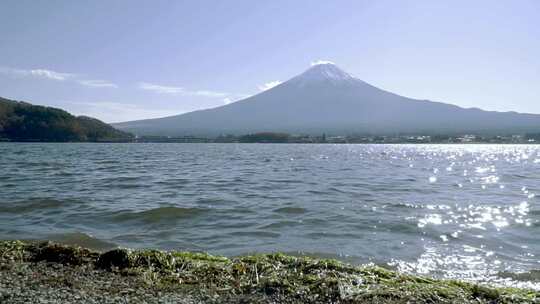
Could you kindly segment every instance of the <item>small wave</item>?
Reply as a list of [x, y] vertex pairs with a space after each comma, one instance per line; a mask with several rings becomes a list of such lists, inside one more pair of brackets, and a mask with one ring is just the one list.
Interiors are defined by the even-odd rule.
[[146, 188], [150, 188], [153, 186], [150, 184], [120, 184], [116, 185], [110, 185], [107, 187], [111, 188], [120, 189], [126, 190], [124, 189], [133, 189]]
[[88, 248], [96, 250], [103, 251], [113, 249], [118, 247], [116, 244], [98, 239], [87, 234], [79, 232], [75, 232], [71, 233], [55, 234], [47, 237], [47, 239], [60, 243], [68, 245], [74, 245]]
[[539, 216], [540, 214], [540, 210], [531, 210], [530, 212], [529, 210], [529, 215], [532, 216]]
[[328, 191], [340, 193], [347, 193], [347, 191], [342, 190], [336, 187], [330, 187], [329, 186]]
[[31, 200], [18, 202], [11, 204], [4, 203], [3, 205], [0, 205], [0, 213], [9, 213], [16, 214], [32, 212], [39, 211], [43, 211], [49, 209], [61, 208], [62, 207], [74, 203], [74, 201], [68, 200], [41, 199], [40, 199]]
[[426, 206], [422, 204], [406, 203], [398, 202], [400, 203], [388, 203], [383, 206], [386, 208], [407, 209], [424, 209]]
[[260, 237], [273, 238], [277, 238], [281, 235], [279, 233], [264, 231], [243, 231], [239, 232], [233, 232], [229, 233], [229, 235], [236, 236], [241, 236], [254, 237], [258, 238]]
[[265, 225], [259, 228], [262, 229], [278, 229], [286, 227], [291, 227], [301, 225], [301, 223], [297, 221], [281, 221], [277, 222]]
[[149, 177], [143, 176], [118, 176], [116, 177], [108, 177], [100, 179], [100, 181], [106, 184], [113, 183], [123, 183], [140, 181], [144, 181]]
[[[40, 161], [18, 161], [14, 162], [15, 165], [22, 166], [38, 170], [56, 168], [61, 168], [65, 166], [65, 164], [61, 162]], [[46, 168], [41, 168], [43, 167], [48, 167]]]
[[361, 238], [361, 234], [348, 233], [341, 233], [321, 232], [313, 232], [309, 233], [306, 233], [305, 236], [310, 239], [359, 239]]
[[497, 273], [497, 276], [504, 279], [511, 279], [515, 281], [528, 282], [540, 282], [540, 270], [531, 270], [527, 272], [518, 273], [508, 272], [501, 272]]
[[283, 207], [281, 208], [275, 209], [272, 211], [278, 213], [293, 214], [303, 214], [307, 212], [308, 211], [304, 208], [298, 207]]
[[327, 195], [328, 193], [327, 191], [315, 190], [308, 190], [307, 193], [315, 195]]
[[270, 180], [266, 180], [270, 183], [277, 183], [294, 184], [301, 184], [305, 182], [303, 180], [289, 179], [268, 179]]
[[277, 213], [294, 214], [303, 214], [307, 212], [308, 211], [304, 208], [300, 207], [281, 207], [283, 208], [279, 208], [272, 210]]
[[96, 164], [114, 164], [121, 163], [116, 159], [106, 159], [104, 160], [100, 160], [96, 161]]
[[166, 207], [161, 207], [143, 211], [137, 212], [125, 212], [118, 214], [114, 216], [113, 221], [123, 222], [124, 221], [142, 221], [148, 223], [155, 223], [163, 221], [183, 219], [195, 217], [203, 214], [209, 211], [209, 209], [196, 208], [188, 207], [179, 207], [170, 206]]
[[167, 186], [174, 186], [176, 187], [185, 185], [190, 183], [191, 182], [189, 179], [183, 178], [168, 178], [170, 179], [161, 180], [156, 182], [156, 184]]
[[53, 175], [56, 175], [54, 176], [63, 177], [67, 177], [74, 176], [77, 174], [70, 172], [63, 171], [59, 171]]

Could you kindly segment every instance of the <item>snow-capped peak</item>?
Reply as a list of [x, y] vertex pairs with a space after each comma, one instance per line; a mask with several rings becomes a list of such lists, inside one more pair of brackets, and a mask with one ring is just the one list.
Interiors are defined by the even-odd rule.
[[315, 61], [312, 65], [308, 70], [292, 79], [295, 82], [300, 85], [306, 85], [312, 83], [329, 82], [336, 85], [343, 84], [353, 83], [356, 79], [352, 76], [339, 68], [333, 62], [327, 61]]
[[325, 60], [319, 60], [312, 62], [311, 65], [312, 66], [323, 64], [330, 64], [335, 65], [335, 63], [331, 61]]

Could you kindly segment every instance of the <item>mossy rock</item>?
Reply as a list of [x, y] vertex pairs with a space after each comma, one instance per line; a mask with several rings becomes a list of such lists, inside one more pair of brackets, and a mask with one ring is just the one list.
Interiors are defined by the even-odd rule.
[[475, 285], [472, 289], [472, 293], [473, 297], [489, 300], [493, 300], [493, 301], [499, 298], [500, 297], [500, 293], [495, 289], [479, 285]]
[[107, 269], [114, 267], [121, 269], [129, 268], [131, 265], [131, 261], [130, 252], [125, 249], [115, 249], [104, 253], [100, 255], [96, 262], [96, 265], [98, 268]]
[[35, 249], [35, 253], [32, 259], [37, 262], [42, 261], [53, 263], [67, 264], [72, 265], [81, 265], [85, 263], [89, 260], [93, 258], [96, 254], [90, 250], [78, 247], [67, 246], [51, 243], [43, 243]]

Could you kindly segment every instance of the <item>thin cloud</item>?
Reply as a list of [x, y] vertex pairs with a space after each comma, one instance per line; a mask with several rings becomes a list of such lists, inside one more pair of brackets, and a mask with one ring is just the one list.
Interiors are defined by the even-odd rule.
[[81, 79], [81, 75], [72, 73], [66, 73], [45, 69], [22, 69], [6, 67], [0, 67], [0, 73], [11, 77], [18, 78], [32, 78], [49, 80], [58, 81], [72, 81], [84, 86], [98, 88], [118, 88], [117, 85], [112, 83], [105, 80]]
[[215, 97], [225, 97], [231, 95], [231, 94], [223, 92], [212, 91], [206, 90], [188, 90], [182, 87], [168, 86], [161, 85], [149, 83], [144, 83], [139, 83], [139, 88], [143, 90], [152, 91], [159, 94], [168, 94], [175, 95], [192, 96]]
[[20, 78], [18, 77], [26, 78], [28, 77], [33, 78], [50, 79], [48, 80], [63, 81], [68, 80], [75, 77], [77, 74], [67, 73], [63, 73], [45, 69], [32, 69], [28, 70], [4, 67], [0, 67], [0, 73], [10, 76]]
[[151, 106], [128, 103], [105, 101], [92, 102], [66, 101], [59, 105], [75, 115], [83, 115], [97, 118], [108, 123], [136, 120], [143, 119], [157, 118], [176, 115], [186, 112], [185, 110], [179, 109], [157, 109]]
[[79, 80], [78, 83], [85, 86], [97, 88], [117, 88], [119, 87], [115, 84], [104, 80]]
[[263, 84], [264, 85], [259, 85], [258, 87], [260, 91], [265, 91], [270, 89], [282, 83], [282, 81], [276, 80], [277, 81], [273, 81]]
[[184, 89], [180, 87], [176, 87], [159, 85], [155, 84], [147, 83], [139, 83], [139, 88], [143, 90], [152, 91], [156, 93], [163, 94], [178, 94], [184, 91]]
[[225, 105], [241, 100], [245, 99], [252, 96], [253, 95], [243, 94], [234, 94], [236, 95], [232, 95], [223, 99], [223, 101]]
[[210, 91], [206, 91], [202, 90], [204, 91], [187, 91], [187, 95], [203, 96], [210, 97], [223, 97], [229, 95], [229, 93], [219, 92]]

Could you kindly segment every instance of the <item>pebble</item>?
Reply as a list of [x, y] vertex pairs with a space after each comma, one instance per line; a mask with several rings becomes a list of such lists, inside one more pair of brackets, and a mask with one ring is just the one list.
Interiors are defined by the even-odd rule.
[[137, 278], [123, 276], [110, 272], [91, 269], [87, 266], [73, 267], [67, 267], [42, 263], [12, 262], [5, 264], [1, 262], [0, 267], [0, 303], [4, 304], [33, 303], [53, 304], [64, 303], [89, 303], [93, 304], [124, 303], [170, 303], [189, 304], [202, 303], [192, 296], [180, 293], [156, 291], [145, 286], [144, 292], [136, 292], [142, 288], [141, 282]]

